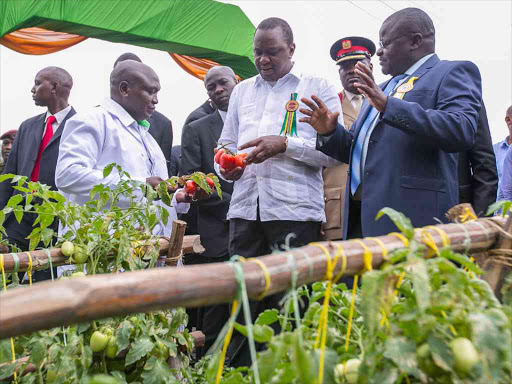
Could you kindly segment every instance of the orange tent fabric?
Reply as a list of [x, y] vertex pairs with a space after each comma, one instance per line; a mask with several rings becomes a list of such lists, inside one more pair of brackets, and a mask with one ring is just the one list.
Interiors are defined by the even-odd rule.
[[[84, 41], [87, 37], [60, 32], [51, 31], [44, 29], [35, 27], [22, 29], [0, 37], [0, 44], [22, 54], [41, 55], [57, 52], [70, 47]], [[197, 78], [203, 80], [208, 70], [212, 67], [218, 65], [216, 62], [206, 59], [201, 59], [193, 57], [171, 53], [169, 53], [178, 65], [188, 73]]]
[[34, 55], [41, 55], [53, 53], [70, 47], [83, 41], [88, 38], [86, 37], [60, 32], [56, 32], [34, 27], [19, 30], [6, 35], [0, 38], [0, 43], [8, 48], [20, 53]]

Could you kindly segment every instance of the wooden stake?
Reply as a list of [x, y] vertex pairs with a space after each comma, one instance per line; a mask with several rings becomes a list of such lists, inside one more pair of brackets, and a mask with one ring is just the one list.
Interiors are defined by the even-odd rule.
[[[0, 339], [50, 328], [104, 318], [173, 307], [192, 307], [233, 301], [238, 288], [233, 267], [228, 263], [213, 263], [206, 265], [195, 265], [178, 268], [160, 268], [142, 271], [90, 276], [55, 282], [40, 282], [29, 288], [9, 290], [0, 294]], [[291, 251], [258, 258], [266, 266], [271, 278], [269, 294], [286, 290], [290, 285], [293, 268], [289, 261], [289, 256], [295, 259], [299, 285], [322, 280], [326, 271], [327, 257], [319, 247], [310, 245]], [[464, 253], [467, 245], [465, 239], [470, 238], [469, 250], [475, 252], [488, 250], [495, 244], [499, 230], [484, 220], [458, 224], [449, 224], [436, 226], [449, 236], [451, 250]], [[322, 242], [333, 258], [340, 244], [347, 258], [346, 275], [355, 275], [363, 269], [363, 247], [354, 241]], [[242, 264], [248, 295], [255, 299], [264, 291], [265, 277], [259, 265], [250, 261]], [[383, 262], [381, 243], [371, 239], [362, 239], [372, 254], [372, 264], [375, 269]], [[378, 238], [390, 252], [405, 247], [396, 236], [382, 236]], [[427, 229], [438, 247], [442, 247], [443, 241], [439, 232], [432, 229]], [[340, 261], [335, 268], [335, 274], [341, 269]], [[421, 234], [417, 232], [416, 239], [420, 242]]]

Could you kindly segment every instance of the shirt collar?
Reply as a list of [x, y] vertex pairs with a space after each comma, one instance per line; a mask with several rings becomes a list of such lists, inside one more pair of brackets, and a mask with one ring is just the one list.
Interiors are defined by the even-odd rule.
[[227, 112], [225, 111], [221, 111], [223, 110], [218, 109], [219, 114], [222, 119], [222, 120], [224, 123], [226, 118]]
[[[278, 82], [282, 81], [288, 77], [292, 76], [295, 77], [300, 80], [302, 75], [301, 71], [300, 71], [295, 63], [296, 62], [292, 62], [292, 67], [290, 71], [281, 78], [277, 80], [279, 81]], [[256, 77], [255, 84], [263, 83], [265, 82], [259, 73]]]
[[428, 54], [419, 60], [408, 69], [405, 73], [407, 75], [411, 75], [417, 70], [429, 59], [436, 54], [434, 53], [430, 54]]
[[106, 98], [99, 104], [109, 112], [119, 118], [119, 119], [124, 126], [129, 126], [135, 123], [138, 125], [133, 117], [119, 104], [111, 98]]
[[[53, 115], [54, 116], [58, 125], [60, 125], [70, 111], [72, 107], [69, 104], [69, 106]], [[47, 121], [50, 116], [52, 116], [52, 114], [49, 112], [51, 111], [47, 111], [45, 119], [45, 123]]]
[[345, 89], [345, 91], [344, 89], [346, 95], [350, 102], [351, 101], [352, 101], [355, 96], [360, 96], [358, 95], [357, 95]]
[[505, 145], [508, 149], [509, 145], [508, 142], [509, 136], [508, 136], [502, 141], [501, 146]]

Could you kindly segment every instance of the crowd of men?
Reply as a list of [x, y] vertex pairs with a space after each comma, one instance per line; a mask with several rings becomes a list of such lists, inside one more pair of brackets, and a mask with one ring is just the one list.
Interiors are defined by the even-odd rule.
[[[435, 28], [429, 16], [418, 8], [406, 8], [387, 17], [379, 31], [379, 47], [364, 37], [346, 37], [334, 42], [329, 54], [339, 69], [342, 92], [321, 77], [313, 76], [293, 60], [295, 44], [290, 26], [280, 18], [269, 18], [259, 23], [254, 36], [254, 59], [259, 75], [239, 82], [231, 67], [211, 67], [204, 80], [208, 100], [191, 113], [183, 126], [181, 147], [172, 147], [172, 121], [155, 111], [160, 84], [157, 74], [132, 53], [123, 54], [116, 62], [110, 78], [111, 95], [88, 112], [75, 112], [68, 102], [73, 83], [71, 75], [62, 68], [48, 67], [37, 73], [32, 91], [35, 104], [47, 108], [47, 112], [24, 121], [17, 132], [9, 131], [2, 136], [2, 155], [6, 163], [4, 172], [23, 175], [62, 191], [69, 200], [83, 205], [95, 184], [115, 185], [121, 178], [115, 171], [103, 179], [103, 167], [115, 161], [134, 178], [155, 186], [172, 175], [216, 172], [221, 180], [223, 196], [188, 195], [182, 190], [176, 191], [170, 211], [171, 220], [181, 214], [189, 223], [188, 233], [199, 233], [206, 252], [186, 258], [188, 265], [224, 261], [235, 255], [258, 257], [284, 245], [295, 248], [319, 240], [334, 240], [383, 235], [396, 230], [389, 219], [374, 220], [382, 207], [391, 207], [406, 214], [417, 227], [444, 221], [446, 210], [460, 202], [470, 202], [480, 215], [498, 198], [512, 199], [512, 106], [507, 110], [505, 120], [511, 135], [493, 148], [482, 93], [480, 72], [470, 61], [445, 61], [435, 54]], [[191, 322], [206, 333], [206, 349], [212, 344], [229, 315], [229, 305], [218, 305], [190, 312]], [[25, 215], [19, 224], [10, 214], [4, 222], [9, 243], [28, 251], [28, 237], [34, 222], [34, 215]], [[250, 364], [250, 355], [244, 335], [235, 334], [228, 350], [229, 363], [234, 366]], [[221, 146], [235, 153], [247, 153], [244, 167], [224, 169], [214, 162], [214, 154]], [[252, 319], [264, 310], [279, 307], [279, 293], [250, 304]], [[392, 78], [380, 85], [374, 82], [372, 55], [377, 54], [383, 73]], [[0, 184], [0, 209], [16, 191], [7, 181]], [[49, 278], [43, 270], [35, 281]], [[169, 235], [166, 228], [159, 228], [160, 233]]]

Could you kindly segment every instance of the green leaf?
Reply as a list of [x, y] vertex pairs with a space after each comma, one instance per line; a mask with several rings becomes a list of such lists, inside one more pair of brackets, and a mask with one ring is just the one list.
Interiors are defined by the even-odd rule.
[[[254, 340], [259, 343], [265, 343], [270, 341], [274, 335], [274, 330], [270, 326], [266, 325], [256, 325], [252, 325], [253, 331]], [[234, 327], [238, 332], [247, 337], [248, 333], [247, 326], [245, 326], [235, 322]]]
[[415, 343], [403, 337], [396, 337], [387, 340], [385, 344], [385, 349], [384, 356], [388, 358], [394, 362], [399, 369], [407, 373], [416, 375], [418, 371], [417, 367], [416, 352], [416, 347]]
[[104, 168], [103, 173], [103, 177], [105, 178], [110, 175], [111, 171], [112, 173], [113, 168], [116, 164], [115, 163], [111, 163]]
[[411, 278], [413, 283], [416, 300], [419, 309], [423, 314], [430, 306], [430, 293], [429, 278], [425, 261], [415, 256], [411, 256], [409, 263], [410, 273]]
[[125, 365], [127, 366], [139, 360], [143, 357], [150, 353], [153, 348], [154, 344], [149, 337], [141, 337], [141, 338], [132, 343], [129, 351], [126, 356], [126, 360]]
[[6, 180], [14, 178], [17, 175], [13, 174], [4, 174], [0, 175], [0, 183], [4, 182]]
[[372, 342], [379, 325], [379, 315], [381, 308], [381, 282], [384, 276], [382, 272], [376, 271], [369, 271], [364, 274], [362, 287], [360, 291], [361, 299], [360, 309], [363, 316], [368, 335], [368, 339]]
[[410, 220], [403, 214], [389, 207], [385, 207], [379, 211], [376, 217], [376, 220], [380, 219], [383, 215], [387, 215], [391, 219], [395, 225], [408, 239], [412, 239], [414, 236], [414, 228]]
[[444, 341], [440, 338], [434, 335], [430, 335], [427, 340], [432, 358], [435, 364], [439, 367], [446, 371], [450, 372], [455, 363], [453, 354], [447, 342]]
[[512, 203], [512, 202], [505, 200], [500, 200], [490, 205], [485, 215], [485, 216], [489, 216], [495, 213], [496, 212], [501, 211], [502, 216], [505, 216], [509, 210]]
[[20, 194], [16, 194], [12, 196], [11, 197], [8, 201], [7, 206], [13, 208], [14, 208], [23, 200], [23, 196]]
[[276, 309], [268, 309], [261, 313], [256, 320], [254, 324], [257, 325], [268, 325], [272, 324], [277, 321], [278, 321], [278, 310]]
[[125, 320], [121, 325], [121, 329], [117, 332], [116, 337], [116, 343], [119, 351], [121, 351], [127, 348], [130, 342], [130, 338], [133, 328], [133, 327], [132, 323], [127, 320]]
[[171, 197], [168, 191], [168, 185], [166, 181], [163, 181], [158, 184], [157, 189], [158, 196], [159, 196], [163, 203], [169, 206], [171, 205]]
[[39, 340], [38, 340], [31, 346], [30, 359], [34, 364], [37, 368], [39, 365], [45, 357], [47, 352], [46, 349], [45, 345]]
[[312, 384], [316, 383], [317, 373], [318, 372], [315, 368], [314, 359], [314, 355], [306, 350], [302, 341], [298, 334], [295, 334], [293, 351], [292, 358], [292, 362], [293, 366], [297, 373], [299, 379], [299, 383], [304, 384]]
[[153, 356], [148, 360], [144, 368], [144, 371], [141, 375], [144, 384], [179, 384], [179, 381], [175, 377], [172, 370], [171, 370], [166, 362], [162, 358], [158, 359]]
[[2, 380], [10, 377], [13, 375], [17, 368], [17, 364], [15, 363], [13, 364], [9, 364], [1, 365], [0, 368], [0, 380]]

